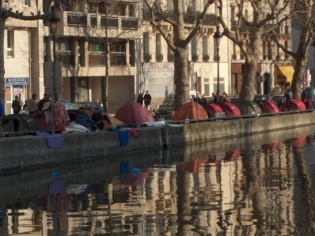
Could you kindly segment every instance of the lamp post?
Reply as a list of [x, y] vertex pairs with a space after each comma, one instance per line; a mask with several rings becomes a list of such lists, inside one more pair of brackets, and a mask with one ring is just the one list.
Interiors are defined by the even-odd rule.
[[55, 43], [56, 39], [55, 35], [57, 30], [58, 22], [59, 24], [60, 19], [56, 13], [55, 14], [55, 10], [54, 6], [51, 6], [51, 13], [49, 21], [50, 23], [50, 30], [52, 34], [53, 38], [53, 66], [51, 79], [51, 83], [52, 101], [51, 105], [52, 113], [52, 132], [54, 135], [55, 131], [55, 123], [54, 125], [55, 119], [54, 109], [55, 95], [55, 76], [56, 72], [55, 70], [56, 52]]
[[309, 86], [314, 87], [315, 85], [315, 37], [314, 35], [312, 41], [311, 45], [313, 49], [314, 53], [314, 55], [313, 60], [314, 60], [313, 64], [313, 68], [311, 78], [311, 85]]
[[216, 51], [217, 56], [216, 54], [217, 66], [217, 90], [216, 94], [218, 97], [220, 93], [220, 89], [219, 84], [220, 84], [220, 80], [219, 75], [220, 77], [219, 68], [220, 57], [219, 53], [220, 47], [219, 49], [220, 44], [220, 40], [222, 36], [220, 32], [220, 27], [219, 25], [216, 27], [217, 29], [213, 36], [215, 41], [216, 49], [217, 53]]

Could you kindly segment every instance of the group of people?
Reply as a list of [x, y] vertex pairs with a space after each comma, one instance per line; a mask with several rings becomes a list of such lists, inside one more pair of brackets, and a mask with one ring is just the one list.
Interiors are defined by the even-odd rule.
[[[212, 95], [213, 101], [214, 103], [227, 102], [231, 102], [230, 98], [229, 98], [227, 93], [225, 92], [223, 92], [222, 96], [214, 94], [213, 92]], [[207, 100], [204, 94], [200, 97], [199, 91], [198, 93], [197, 91], [196, 96], [194, 99], [194, 102], [196, 102], [202, 105], [203, 105], [207, 104]]]
[[142, 107], [144, 102], [145, 108], [149, 110], [152, 98], [148, 90], [147, 90], [145, 95], [143, 97], [142, 93], [139, 93], [138, 98], [137, 96], [137, 100], [136, 102], [140, 104]]

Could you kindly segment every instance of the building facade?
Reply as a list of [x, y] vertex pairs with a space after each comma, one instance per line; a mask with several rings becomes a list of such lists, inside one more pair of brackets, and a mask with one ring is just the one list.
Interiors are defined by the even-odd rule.
[[[17, 94], [21, 100], [23, 102], [30, 97], [32, 93], [39, 93], [41, 89], [40, 86], [43, 80], [43, 69], [40, 67], [42, 55], [41, 51], [40, 34], [40, 21], [23, 21], [14, 19], [9, 17], [6, 21], [4, 37], [4, 45], [5, 77], [5, 114], [11, 114], [11, 104]], [[18, 3], [12, 0], [3, 0], [3, 7], [7, 9], [12, 8], [12, 11], [17, 12], [22, 12], [26, 15], [30, 15], [42, 8], [41, 1], [25, 1], [27, 0], [19, 1]]]
[[[158, 107], [166, 96], [174, 91], [174, 55], [161, 34], [149, 23], [148, 10], [142, 0], [119, 0], [106, 5], [104, 1], [83, 1], [55, 0], [55, 10], [60, 18], [55, 43], [57, 53], [53, 53], [53, 39], [49, 30], [49, 21], [23, 21], [10, 18], [6, 22], [5, 44], [6, 113], [10, 114], [11, 102], [17, 93], [23, 102], [33, 93], [37, 93], [41, 98], [45, 90], [45, 81], [52, 79], [47, 75], [53, 60], [62, 62], [61, 76], [62, 88], [59, 92], [59, 97], [72, 102], [89, 101], [94, 101], [101, 98], [102, 90], [102, 83], [106, 78], [106, 44], [108, 49], [108, 95], [110, 112], [114, 112], [124, 103], [135, 99], [138, 93], [149, 90], [153, 98], [153, 109]], [[226, 92], [232, 95], [238, 95], [241, 88], [244, 58], [238, 47], [225, 37], [221, 39], [219, 55], [221, 60], [216, 61], [217, 55], [215, 41], [213, 37], [218, 23], [215, 18], [219, 11], [213, 3], [209, 8], [201, 26], [196, 35], [189, 44], [188, 54], [190, 82], [190, 89], [209, 96], [217, 91], [218, 75], [220, 93]], [[261, 46], [261, 51], [257, 71], [256, 91], [261, 94], [270, 93], [276, 85], [285, 86], [290, 82], [288, 72], [291, 63], [290, 58], [281, 51], [272, 40], [270, 36], [266, 35]], [[12, 0], [4, 0], [4, 7], [30, 15], [36, 12], [43, 11], [46, 0], [40, 1], [31, 0], [18, 3]], [[200, 12], [204, 7], [203, 1], [192, 5], [187, 1], [183, 1], [183, 7], [186, 32], [192, 29], [194, 18], [190, 12]], [[289, 21], [281, 24], [277, 30], [279, 39], [287, 48], [291, 48], [291, 28]], [[236, 20], [236, 12], [232, 5], [226, 4], [222, 10], [224, 19], [232, 30]], [[169, 11], [173, 10], [172, 1], [164, 0], [158, 3]], [[163, 22], [163, 29], [172, 39], [173, 29], [169, 24]], [[244, 31], [243, 36], [245, 41], [248, 32]]]

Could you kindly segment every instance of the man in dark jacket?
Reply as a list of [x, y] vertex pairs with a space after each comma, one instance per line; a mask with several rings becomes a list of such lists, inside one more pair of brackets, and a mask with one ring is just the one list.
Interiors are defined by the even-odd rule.
[[148, 90], [147, 89], [146, 93], [143, 98], [145, 106], [145, 107], [148, 111], [151, 103], [151, 95], [150, 95]]

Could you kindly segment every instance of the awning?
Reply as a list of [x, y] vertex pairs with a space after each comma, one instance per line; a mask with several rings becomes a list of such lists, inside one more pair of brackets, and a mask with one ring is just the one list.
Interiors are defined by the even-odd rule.
[[278, 70], [276, 71], [278, 72], [277, 76], [278, 80], [277, 78], [278, 83], [289, 83], [291, 84], [293, 77], [294, 72], [294, 68], [293, 67], [289, 65], [283, 66], [277, 65]]

